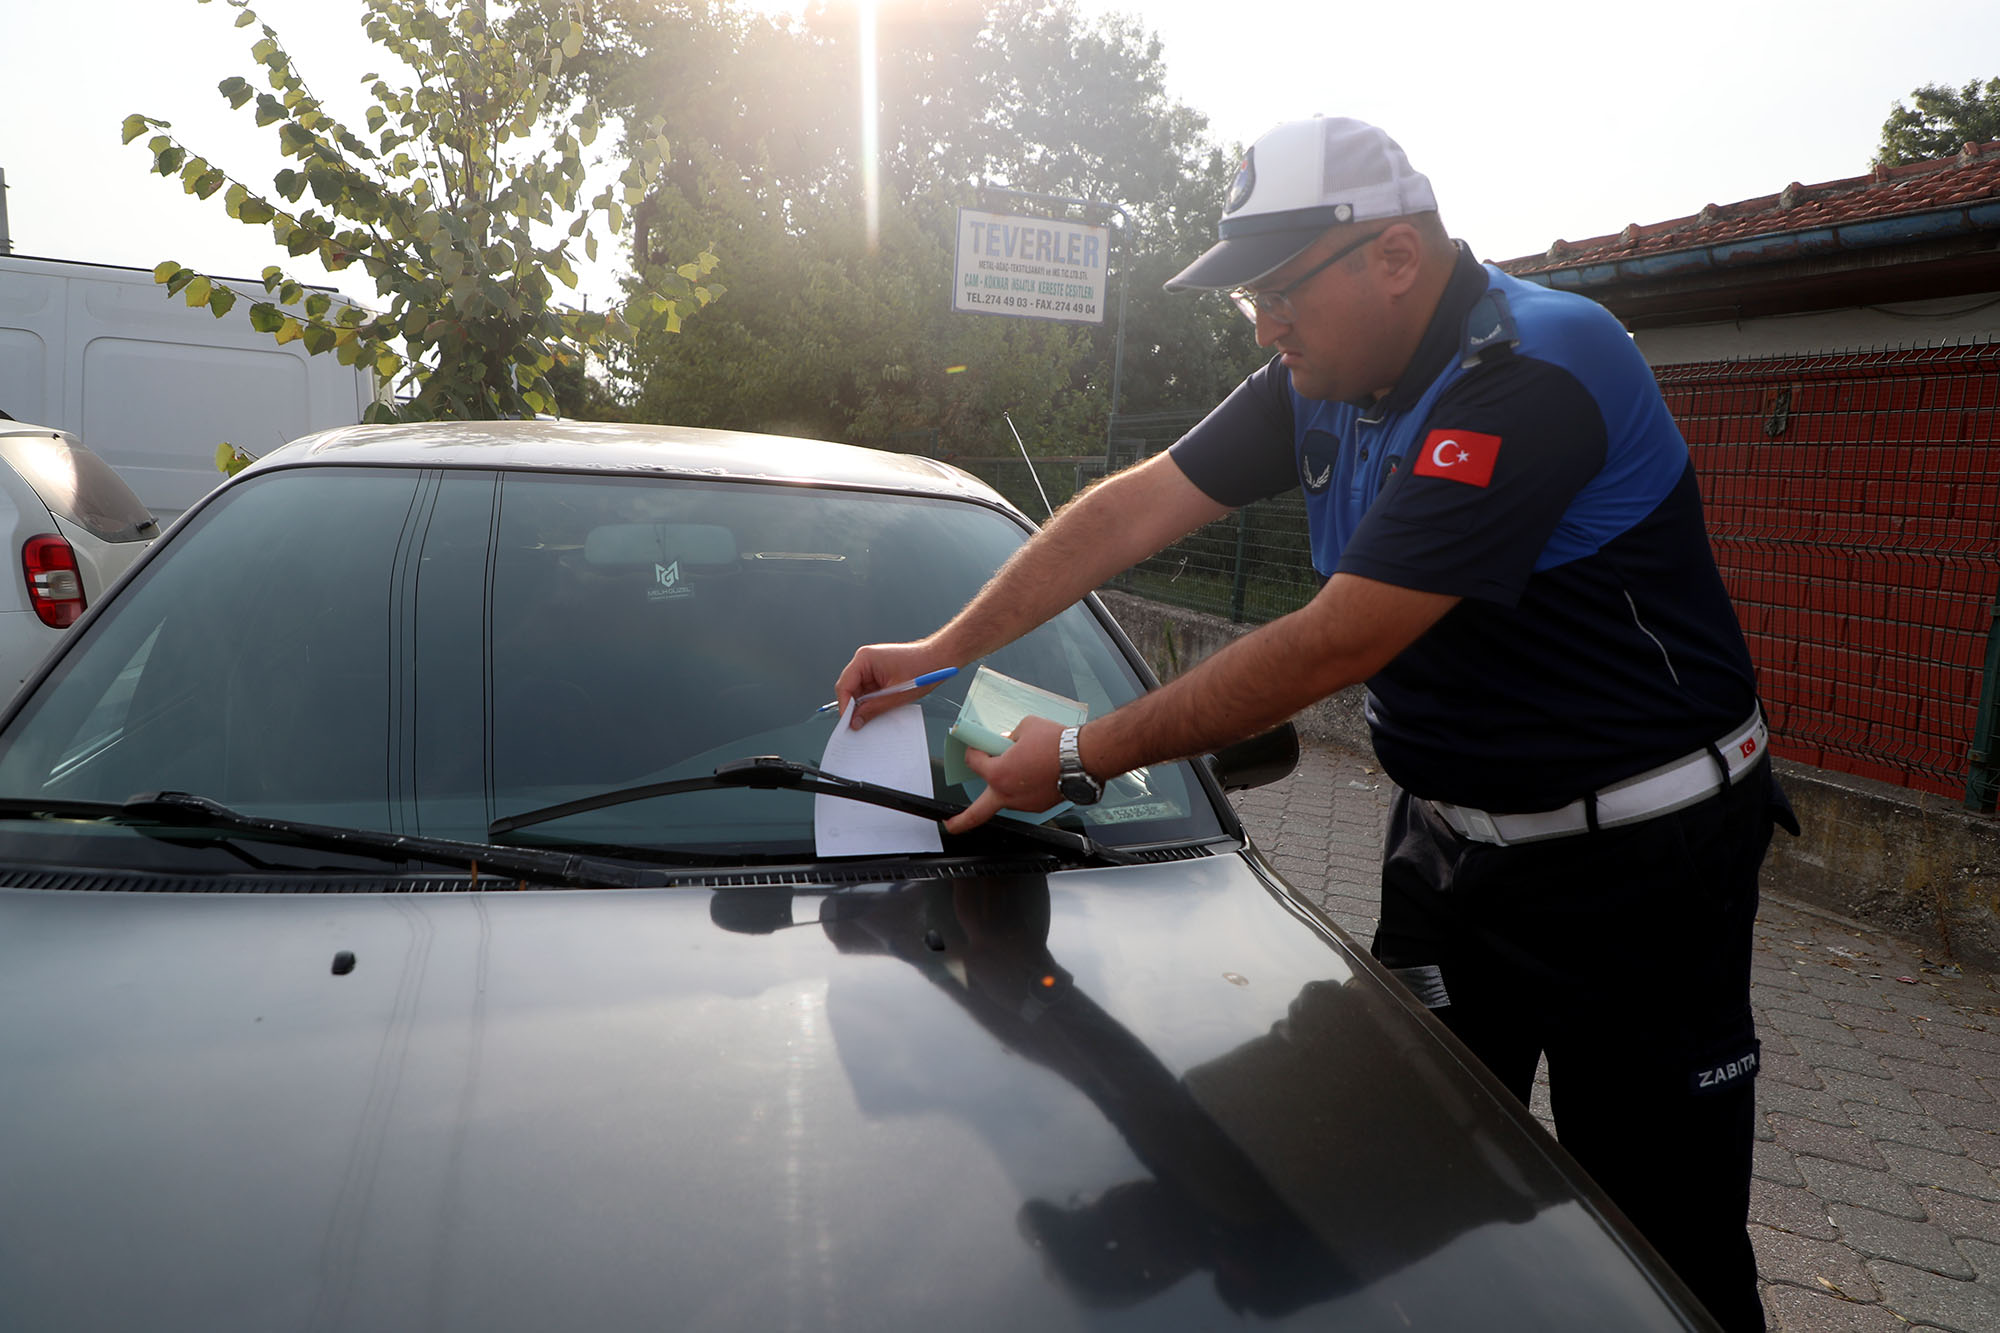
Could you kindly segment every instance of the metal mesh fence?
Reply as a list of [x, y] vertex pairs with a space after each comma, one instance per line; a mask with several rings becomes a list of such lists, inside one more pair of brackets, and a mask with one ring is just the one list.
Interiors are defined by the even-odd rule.
[[[1113, 580], [1109, 587], [1244, 623], [1260, 623], [1282, 616], [1307, 602], [1319, 586], [1311, 570], [1303, 497], [1290, 495], [1254, 504], [1205, 527]], [[1109, 434], [1111, 465], [1119, 469], [1167, 448], [1204, 415], [1197, 411], [1115, 417]], [[954, 458], [949, 460], [980, 476], [1033, 517], [1044, 513], [1022, 459], [1018, 458]], [[1105, 457], [1036, 458], [1035, 470], [1055, 507], [1106, 472]]]

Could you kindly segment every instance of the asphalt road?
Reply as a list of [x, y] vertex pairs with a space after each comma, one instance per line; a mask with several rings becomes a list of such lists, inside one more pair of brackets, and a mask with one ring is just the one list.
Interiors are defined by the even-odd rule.
[[[1759, 915], [1752, 997], [1763, 1047], [1758, 1086], [1759, 1129], [1750, 1220], [1771, 1328], [1788, 1333], [1871, 1333], [1925, 1328], [1971, 1333], [2000, 1332], [2000, 981], [1923, 955], [1915, 944], [1767, 892]], [[1292, 883], [1314, 898], [1330, 918], [1365, 945], [1376, 924], [1377, 854], [1392, 787], [1368, 755], [1308, 745], [1294, 774], [1281, 783], [1238, 795], [1237, 804], [1254, 838]], [[1544, 1076], [1532, 1108], [1550, 1128]]]

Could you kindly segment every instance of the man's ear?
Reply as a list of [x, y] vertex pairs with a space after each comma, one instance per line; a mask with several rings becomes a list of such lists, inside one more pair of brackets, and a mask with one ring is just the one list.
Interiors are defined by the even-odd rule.
[[1415, 286], [1425, 264], [1425, 250], [1422, 238], [1416, 227], [1408, 222], [1396, 222], [1386, 229], [1377, 242], [1379, 259], [1383, 266], [1383, 287], [1391, 298], [1402, 297]]

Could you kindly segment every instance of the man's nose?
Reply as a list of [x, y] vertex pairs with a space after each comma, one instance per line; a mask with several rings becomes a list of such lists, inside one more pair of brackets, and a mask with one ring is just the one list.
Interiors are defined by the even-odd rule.
[[1261, 307], [1257, 308], [1254, 324], [1256, 342], [1261, 347], [1271, 346], [1282, 332], [1289, 330], [1291, 323], [1280, 318]]

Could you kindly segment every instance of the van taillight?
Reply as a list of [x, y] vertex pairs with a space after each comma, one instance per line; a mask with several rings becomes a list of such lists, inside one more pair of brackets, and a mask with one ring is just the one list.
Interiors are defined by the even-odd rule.
[[54, 535], [38, 535], [27, 540], [23, 552], [23, 563], [30, 600], [42, 623], [57, 628], [67, 628], [79, 618], [85, 607], [84, 592], [73, 549], [64, 538]]

